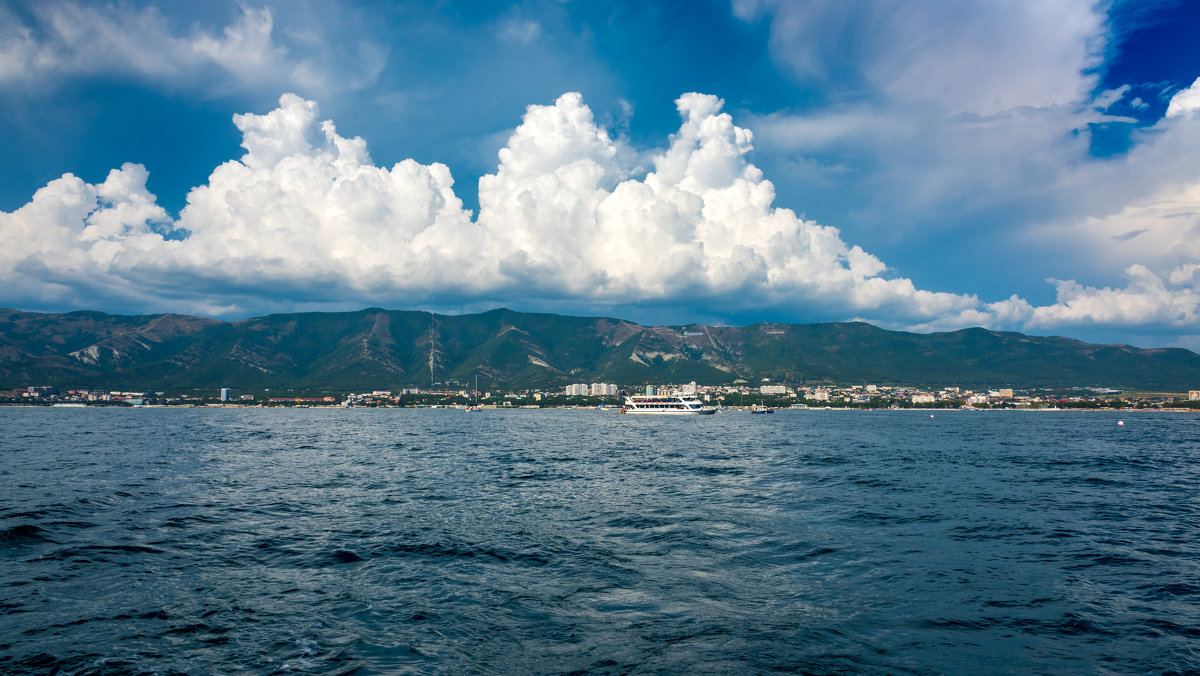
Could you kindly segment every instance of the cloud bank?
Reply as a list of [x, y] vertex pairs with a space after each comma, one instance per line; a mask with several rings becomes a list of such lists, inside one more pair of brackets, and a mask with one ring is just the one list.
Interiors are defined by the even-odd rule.
[[[269, 310], [354, 307], [369, 303], [397, 306], [453, 307], [473, 302], [553, 305], [557, 308], [679, 304], [705, 308], [708, 316], [743, 316], [756, 310], [792, 317], [863, 318], [893, 327], [940, 329], [976, 325], [1039, 331], [1089, 324], [1191, 326], [1197, 318], [1200, 259], [1192, 252], [1165, 275], [1134, 265], [1125, 289], [1095, 288], [1056, 279], [1057, 303], [1036, 307], [1018, 297], [987, 303], [971, 295], [927, 291], [889, 272], [885, 262], [843, 239], [839, 231], [775, 206], [775, 187], [748, 158], [754, 142], [752, 132], [735, 124], [718, 97], [690, 92], [676, 101], [682, 124], [664, 149], [642, 153], [613, 138], [576, 93], [567, 93], [550, 105], [532, 105], [500, 153], [498, 168], [479, 180], [479, 215], [464, 209], [447, 166], [404, 160], [389, 168], [375, 166], [362, 139], [342, 137], [312, 101], [286, 93], [274, 111], [233, 116], [246, 153], [215, 168], [205, 184], [192, 189], [177, 219], [170, 218], [146, 187], [147, 169], [126, 163], [95, 185], [68, 173], [37, 191], [30, 202], [11, 213], [0, 212], [0, 278], [8, 304], [38, 307], [122, 307], [234, 316]], [[1168, 122], [1194, 124], [1188, 115]]]

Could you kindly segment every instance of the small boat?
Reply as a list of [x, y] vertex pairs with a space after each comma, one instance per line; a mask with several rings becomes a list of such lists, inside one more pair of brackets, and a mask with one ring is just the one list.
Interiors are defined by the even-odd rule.
[[473, 402], [464, 408], [465, 412], [477, 412], [482, 410], [482, 406], [479, 404], [478, 397], [478, 374], [475, 375], [475, 389], [472, 394]]
[[750, 412], [753, 414], [770, 414], [774, 413], [775, 409], [771, 407], [767, 407], [760, 402], [759, 404], [755, 404], [750, 407]]

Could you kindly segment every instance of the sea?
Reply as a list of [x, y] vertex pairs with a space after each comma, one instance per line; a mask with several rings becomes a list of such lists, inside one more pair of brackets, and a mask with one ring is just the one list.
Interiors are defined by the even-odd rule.
[[1200, 416], [1162, 412], [780, 411], [771, 416], [731, 412], [692, 417], [628, 416], [593, 410], [523, 410], [96, 408], [0, 408], [0, 673], [7, 674], [1190, 674], [1200, 673]]

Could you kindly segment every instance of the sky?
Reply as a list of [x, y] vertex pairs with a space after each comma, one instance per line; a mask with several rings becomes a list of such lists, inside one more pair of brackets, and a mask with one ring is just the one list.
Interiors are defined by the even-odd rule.
[[460, 313], [496, 308], [619, 317], [647, 324], [866, 321], [891, 329], [930, 332], [974, 326], [1148, 347], [1200, 345], [1200, 3], [1183, 0], [925, 0], [833, 0], [430, 2], [105, 2], [0, 0], [0, 293], [0, 306], [36, 311], [178, 312], [234, 320], [269, 313], [378, 307]]

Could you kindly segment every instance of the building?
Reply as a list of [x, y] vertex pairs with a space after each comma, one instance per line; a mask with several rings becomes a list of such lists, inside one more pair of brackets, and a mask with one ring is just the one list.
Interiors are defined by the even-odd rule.
[[229, 401], [230, 397], [230, 388], [221, 388], [219, 397], [220, 401]]
[[813, 399], [817, 401], [829, 401], [829, 394], [828, 390], [824, 389], [818, 389], [813, 392]]
[[1189, 390], [1188, 397], [1190, 401], [1196, 401], [1200, 400], [1200, 390]]
[[766, 395], [783, 395], [787, 394], [787, 388], [783, 385], [761, 385], [759, 389], [761, 394]]

